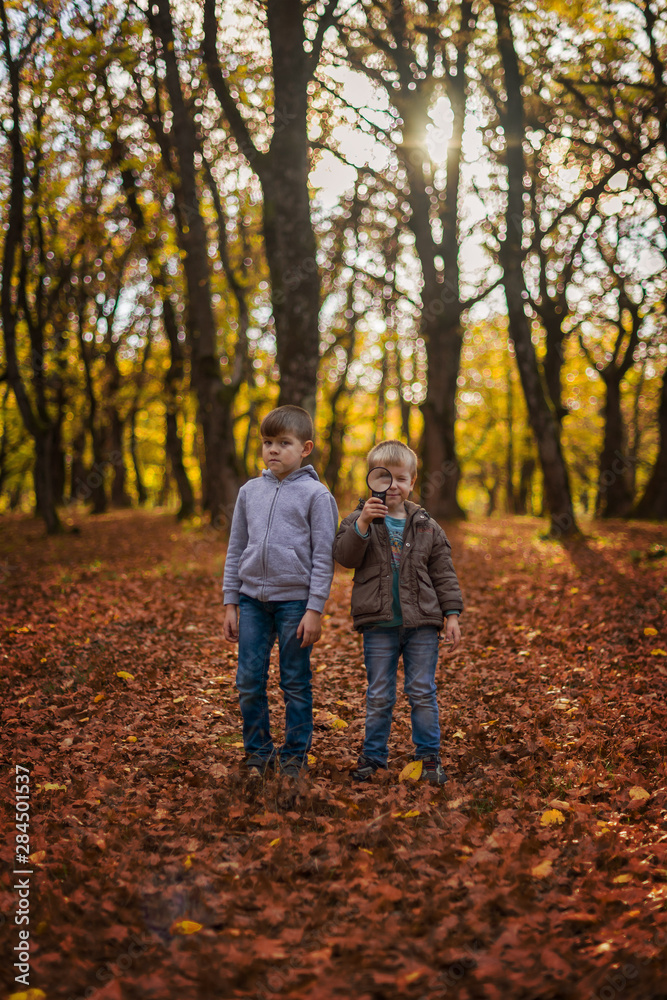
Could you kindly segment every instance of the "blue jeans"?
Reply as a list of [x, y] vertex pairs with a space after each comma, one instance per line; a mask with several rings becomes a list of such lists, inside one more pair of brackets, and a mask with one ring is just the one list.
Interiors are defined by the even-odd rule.
[[417, 759], [440, 751], [440, 731], [435, 679], [438, 656], [438, 629], [432, 625], [417, 628], [395, 627], [388, 628], [368, 626], [363, 629], [364, 656], [368, 682], [366, 701], [366, 723], [363, 754], [381, 766], [387, 767], [388, 743], [396, 694], [398, 660], [402, 652], [404, 671], [404, 688], [411, 710], [412, 738]]
[[301, 641], [295, 633], [308, 605], [306, 600], [263, 602], [242, 594], [239, 598], [239, 649], [236, 682], [243, 722], [243, 739], [246, 753], [272, 760], [276, 753], [270, 732], [267, 684], [271, 650], [277, 637], [279, 646], [280, 687], [283, 693], [286, 708], [285, 741], [280, 750], [280, 756], [283, 761], [293, 757], [303, 760], [310, 748], [313, 730], [310, 655], [312, 646], [301, 648]]

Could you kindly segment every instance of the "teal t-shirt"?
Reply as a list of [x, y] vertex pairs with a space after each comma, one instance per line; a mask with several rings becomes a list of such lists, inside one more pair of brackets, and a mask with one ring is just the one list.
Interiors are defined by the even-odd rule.
[[406, 522], [406, 518], [395, 518], [387, 515], [384, 520], [388, 531], [391, 550], [392, 580], [392, 620], [385, 622], [379, 622], [377, 627], [397, 627], [403, 624], [399, 593], [399, 572], [403, 541], [404, 530]]

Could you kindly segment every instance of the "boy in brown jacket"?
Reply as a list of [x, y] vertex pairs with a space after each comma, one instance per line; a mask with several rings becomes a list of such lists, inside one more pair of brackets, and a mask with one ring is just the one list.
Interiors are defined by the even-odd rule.
[[[355, 569], [351, 611], [355, 628], [363, 633], [364, 655], [368, 681], [365, 736], [362, 752], [352, 776], [357, 781], [368, 781], [378, 768], [386, 768], [399, 656], [403, 654], [404, 688], [410, 704], [415, 760], [422, 760], [422, 776], [435, 785], [443, 785], [447, 779], [440, 760], [440, 732], [435, 680], [439, 639], [446, 617], [446, 639], [452, 652], [460, 642], [458, 618], [463, 609], [461, 592], [451, 558], [451, 548], [444, 531], [422, 506], [407, 500], [417, 475], [417, 455], [402, 442], [393, 440], [380, 443], [368, 453], [368, 470], [383, 466], [391, 472], [392, 482], [385, 501], [373, 496], [343, 520], [334, 542], [334, 558], [343, 566]], [[378, 517], [385, 523], [372, 523]]]

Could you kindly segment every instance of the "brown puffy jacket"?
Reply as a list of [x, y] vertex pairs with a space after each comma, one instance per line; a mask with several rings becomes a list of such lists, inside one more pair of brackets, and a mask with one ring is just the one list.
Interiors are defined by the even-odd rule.
[[[406, 500], [405, 505], [407, 513], [399, 573], [399, 593], [404, 627], [435, 626], [441, 630], [445, 611], [463, 611], [462, 596], [451, 557], [451, 547], [444, 531], [423, 507]], [[371, 524], [369, 538], [362, 538], [354, 527], [364, 505], [361, 501], [359, 507], [342, 521], [334, 542], [334, 557], [342, 566], [355, 569], [351, 608], [355, 628], [392, 619], [392, 578], [391, 555], [388, 531], [384, 524]]]

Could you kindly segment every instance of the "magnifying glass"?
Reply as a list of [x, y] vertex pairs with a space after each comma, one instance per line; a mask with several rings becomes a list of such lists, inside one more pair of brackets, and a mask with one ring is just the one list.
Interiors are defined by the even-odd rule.
[[[367, 484], [372, 496], [381, 499], [382, 503], [386, 503], [386, 494], [388, 490], [392, 485], [393, 479], [391, 472], [387, 469], [383, 467], [376, 467], [370, 470], [366, 478]], [[377, 517], [373, 519], [372, 523], [377, 524], [383, 523], [385, 518]]]

